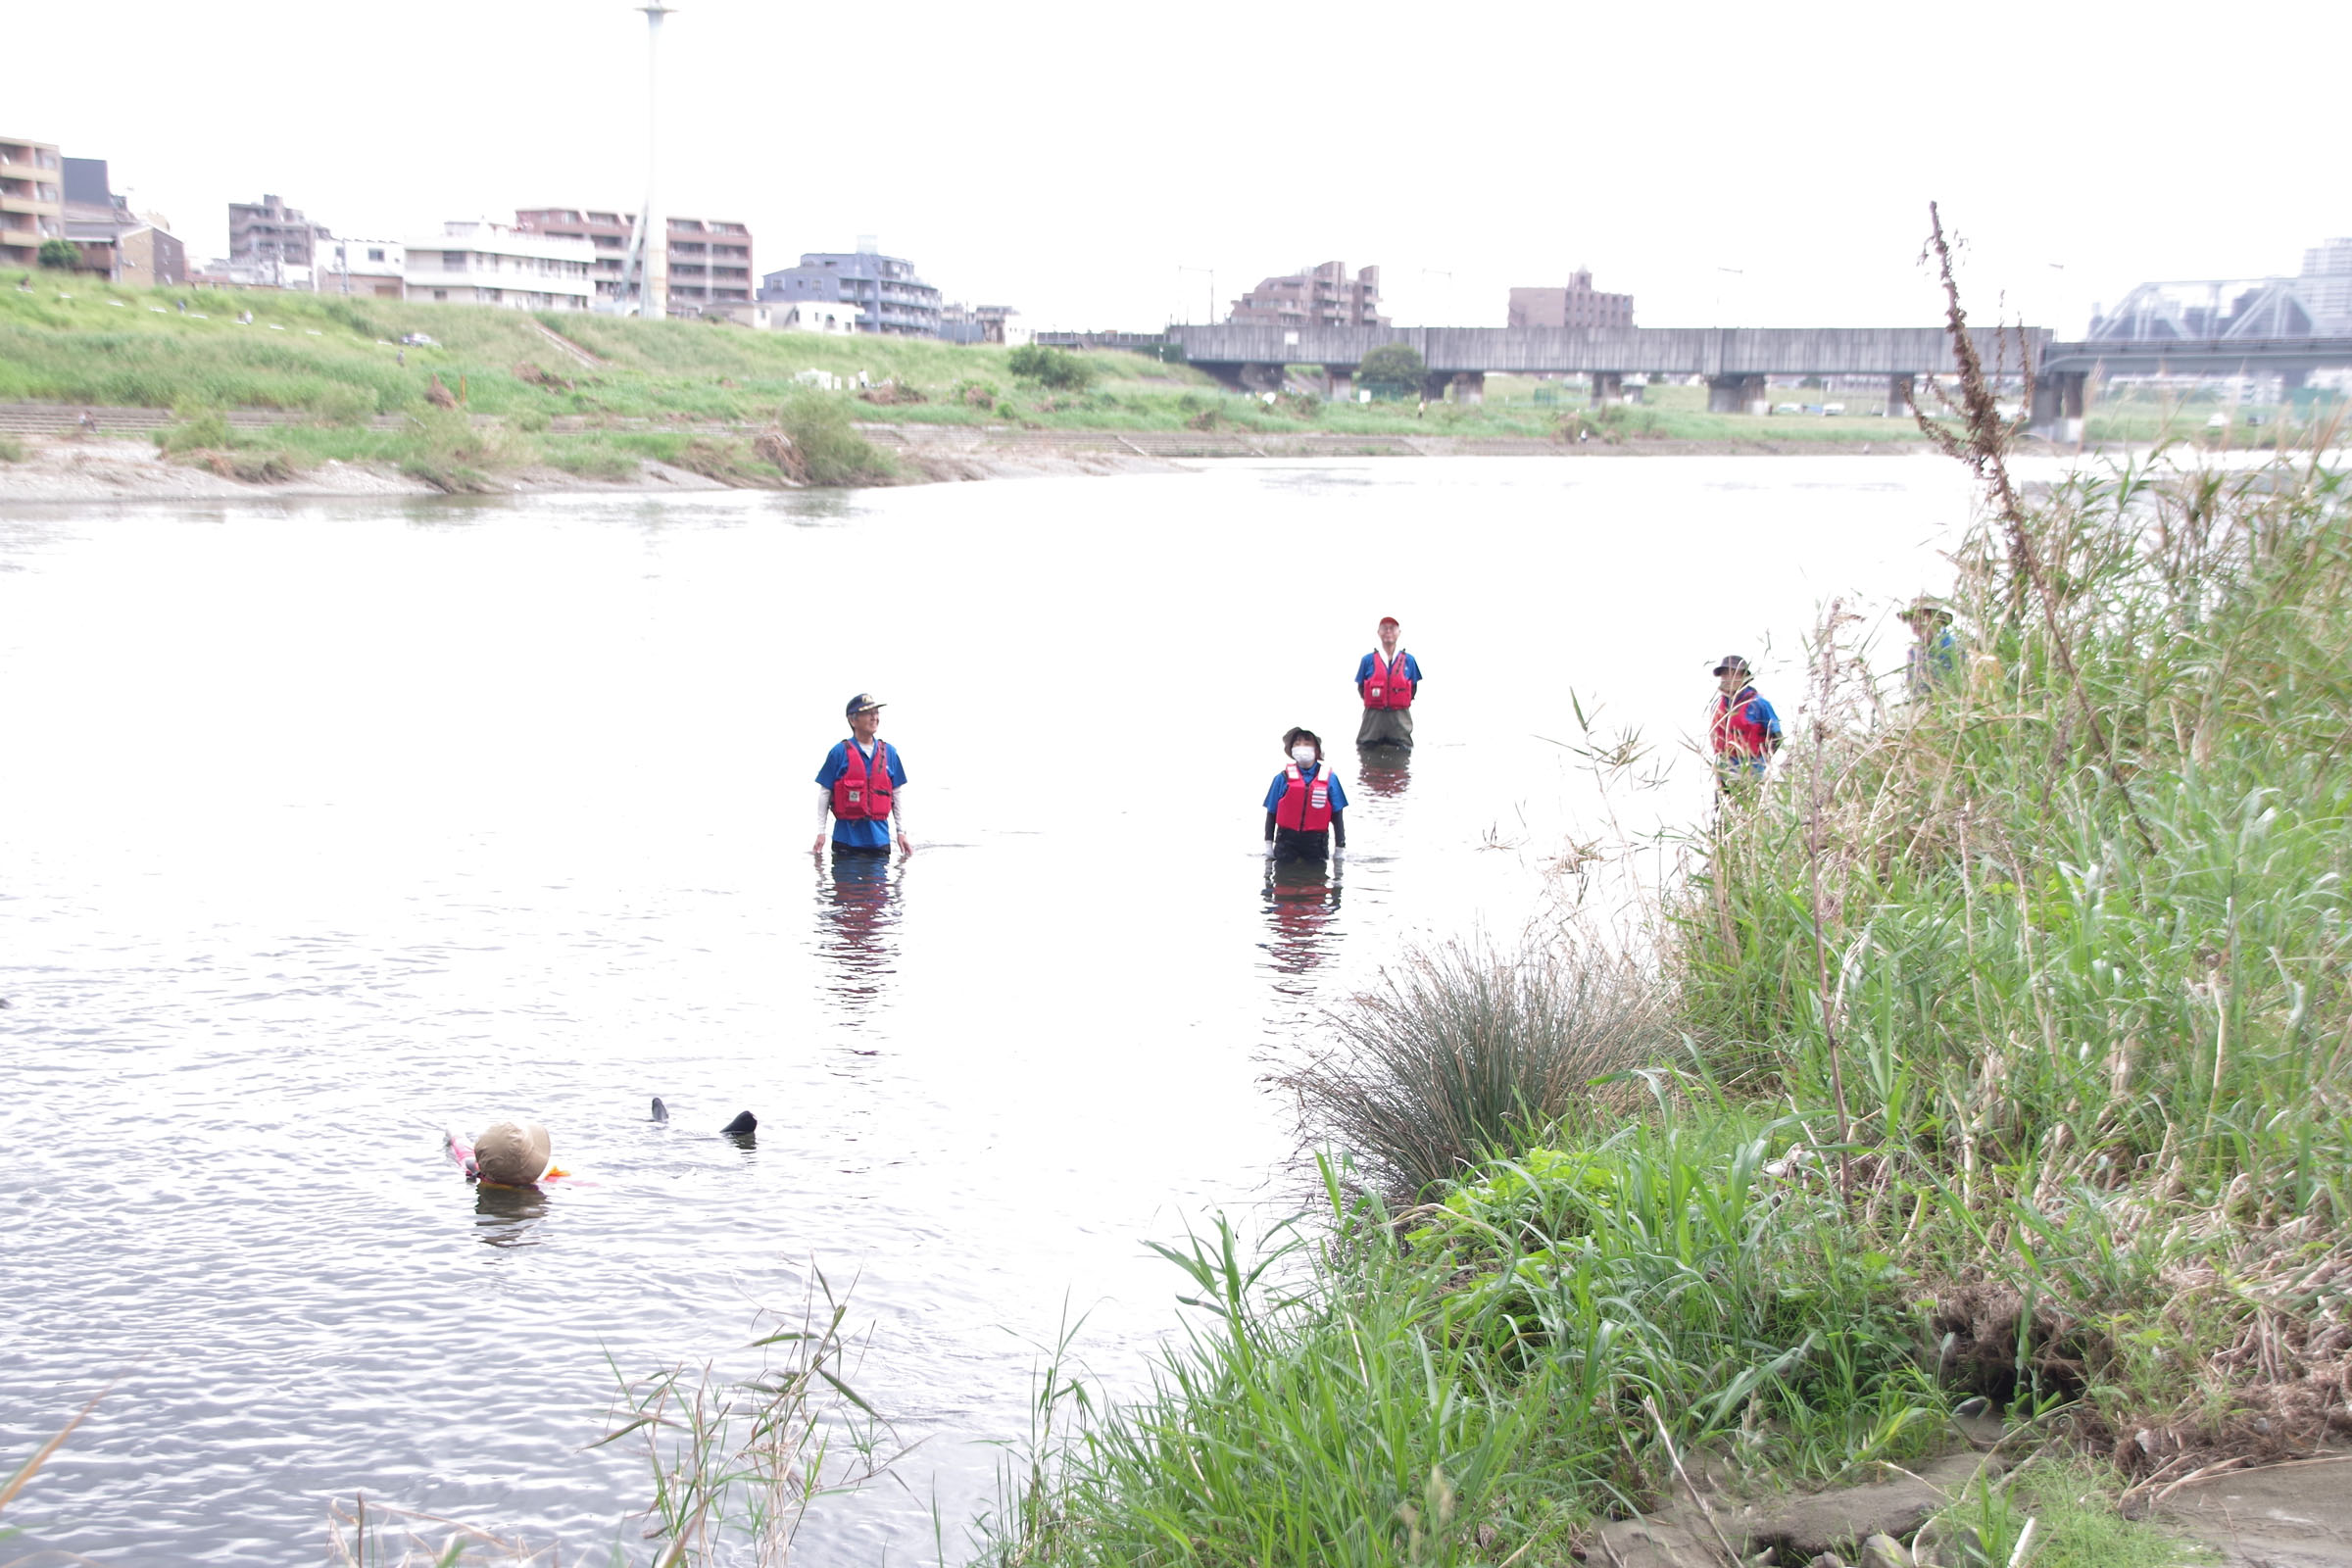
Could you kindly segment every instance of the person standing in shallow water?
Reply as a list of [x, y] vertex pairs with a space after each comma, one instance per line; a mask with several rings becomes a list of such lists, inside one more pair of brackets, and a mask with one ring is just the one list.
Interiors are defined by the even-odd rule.
[[1347, 842], [1344, 818], [1347, 801], [1344, 789], [1324, 759], [1318, 735], [1296, 726], [1285, 734], [1283, 743], [1291, 761], [1275, 776], [1265, 798], [1265, 854], [1276, 860], [1322, 860], [1344, 857]]
[[882, 701], [862, 692], [846, 705], [852, 736], [832, 748], [815, 779], [819, 792], [818, 833], [811, 854], [822, 854], [826, 844], [825, 825], [828, 813], [833, 820], [832, 841], [835, 856], [888, 856], [894, 837], [902, 855], [912, 853], [906, 831], [902, 805], [906, 776], [898, 749], [878, 739]]
[[1413, 722], [1410, 709], [1423, 675], [1414, 656], [1399, 647], [1399, 624], [1395, 617], [1383, 617], [1377, 626], [1378, 647], [1360, 660], [1354, 682], [1365, 706], [1356, 742], [1359, 747], [1391, 745], [1409, 750], [1413, 745]]
[[1772, 705], [1755, 691], [1746, 661], [1741, 656], [1728, 655], [1713, 668], [1719, 691], [1711, 711], [1710, 735], [1720, 788], [1724, 794], [1759, 783], [1783, 741], [1782, 724]]

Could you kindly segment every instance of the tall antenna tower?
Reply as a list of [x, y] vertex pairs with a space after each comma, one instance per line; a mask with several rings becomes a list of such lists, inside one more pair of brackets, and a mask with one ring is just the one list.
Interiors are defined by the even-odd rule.
[[633, 229], [616, 300], [623, 313], [659, 319], [666, 316], [667, 286], [666, 224], [660, 217], [657, 204], [658, 149], [660, 122], [659, 43], [662, 20], [675, 11], [659, 0], [637, 7], [648, 19], [648, 71], [646, 190]]

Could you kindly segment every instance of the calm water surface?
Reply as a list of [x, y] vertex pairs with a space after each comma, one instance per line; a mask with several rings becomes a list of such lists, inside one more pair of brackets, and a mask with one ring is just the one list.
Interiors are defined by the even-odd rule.
[[[791, 497], [752, 494], [0, 512], [0, 1471], [113, 1379], [114, 1392], [8, 1515], [38, 1545], [122, 1563], [319, 1561], [327, 1498], [356, 1493], [601, 1552], [647, 1497], [637, 1459], [592, 1442], [621, 1365], [731, 1355], [821, 1267], [871, 1330], [858, 1387], [922, 1445], [896, 1487], [819, 1509], [802, 1540], [812, 1563], [933, 1560], [935, 1506], [952, 1560], [991, 1490], [996, 1441], [1023, 1432], [1033, 1349], [1070, 1308], [1087, 1361], [1118, 1386], [1175, 1322], [1175, 1275], [1143, 1248], [1221, 1209], [1269, 1223], [1295, 1197], [1285, 1104], [1260, 1082], [1272, 1057], [1321, 1039], [1320, 1016], [1418, 936], [1515, 930], [1561, 896], [1544, 867], [1592, 816], [1566, 753], [1572, 690], [1671, 754], [1695, 727], [1717, 655], [1748, 653], [1788, 711], [1816, 605], [1856, 589], [1881, 608], [1936, 580], [1935, 546], [1968, 516], [1963, 476], [1928, 459], [1228, 463], [1196, 472]], [[887, 697], [918, 854], [877, 878], [812, 861], [814, 772], [856, 690]], [[1267, 886], [1257, 854], [1261, 798], [1293, 722], [1323, 730], [1355, 802], [1344, 874]], [[1409, 767], [1358, 767], [1350, 675], [1380, 614], [1398, 614], [1428, 672]], [[464, 1185], [437, 1144], [512, 1111], [544, 1119], [580, 1186], [502, 1203]], [[1687, 820], [1706, 790], [1690, 765], [1644, 808]], [[739, 1108], [761, 1118], [755, 1149], [711, 1136]]]

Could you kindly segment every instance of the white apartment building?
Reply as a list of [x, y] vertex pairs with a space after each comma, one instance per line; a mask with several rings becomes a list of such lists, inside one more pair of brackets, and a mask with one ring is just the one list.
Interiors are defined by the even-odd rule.
[[358, 297], [402, 299], [406, 297], [407, 247], [399, 241], [360, 238], [321, 238], [315, 241], [315, 287], [320, 294], [346, 294]]
[[486, 220], [446, 221], [441, 232], [407, 241], [404, 272], [407, 297], [411, 302], [475, 304], [529, 310], [588, 309], [593, 302], [595, 248], [589, 239], [533, 233]]

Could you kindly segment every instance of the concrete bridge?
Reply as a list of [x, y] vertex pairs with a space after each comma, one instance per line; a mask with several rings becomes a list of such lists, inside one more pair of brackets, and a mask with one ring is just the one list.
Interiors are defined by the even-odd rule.
[[[1331, 327], [1221, 324], [1171, 326], [1167, 336], [1182, 346], [1190, 363], [1246, 391], [1279, 387], [1285, 365], [1316, 365], [1331, 378], [1335, 397], [1350, 395], [1353, 374], [1368, 351], [1386, 343], [1407, 343], [1420, 352], [1427, 368], [1424, 393], [1479, 400], [1488, 373], [1581, 373], [1591, 377], [1595, 402], [1618, 395], [1625, 374], [1706, 377], [1711, 412], [1758, 412], [1769, 403], [1769, 375], [1886, 376], [1889, 414], [1905, 413], [1904, 400], [1917, 376], [1950, 374], [1958, 369], [1941, 328], [1625, 328], [1621, 329]], [[2011, 328], [1978, 338], [1986, 369], [2014, 375], [2027, 356], [2038, 367], [2053, 337], [2047, 328]]]

